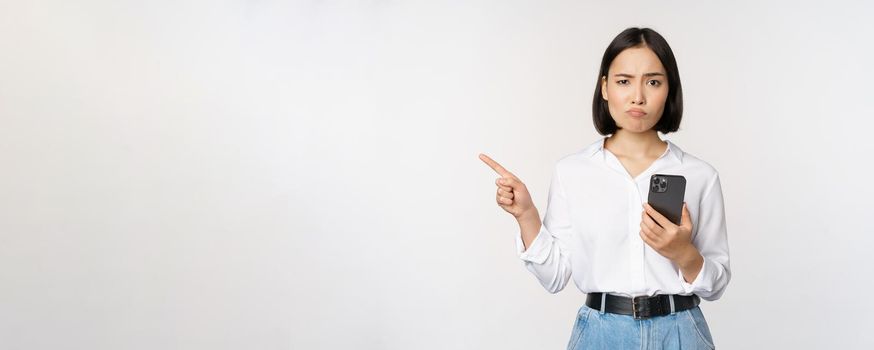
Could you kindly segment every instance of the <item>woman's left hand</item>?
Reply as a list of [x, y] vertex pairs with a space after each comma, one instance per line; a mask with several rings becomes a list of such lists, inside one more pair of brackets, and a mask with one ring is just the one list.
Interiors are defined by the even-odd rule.
[[644, 203], [644, 210], [642, 214], [641, 228], [640, 235], [645, 242], [660, 254], [672, 261], [679, 263], [681, 260], [685, 260], [690, 253], [690, 250], [697, 252], [697, 249], [692, 245], [691, 240], [692, 224], [690, 215], [685, 202], [682, 209], [681, 224], [676, 225], [652, 207], [648, 203]]

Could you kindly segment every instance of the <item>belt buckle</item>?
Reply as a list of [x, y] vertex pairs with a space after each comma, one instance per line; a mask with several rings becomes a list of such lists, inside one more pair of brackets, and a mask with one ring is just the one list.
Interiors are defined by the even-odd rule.
[[[643, 299], [641, 298], [645, 298], [645, 296], [640, 296], [636, 297], [631, 298], [633, 317], [636, 320], [641, 320], [649, 318], [649, 315], [643, 315], [640, 313], [638, 313], [639, 310], [637, 306], [637, 301]], [[648, 307], [647, 310], [649, 309]]]

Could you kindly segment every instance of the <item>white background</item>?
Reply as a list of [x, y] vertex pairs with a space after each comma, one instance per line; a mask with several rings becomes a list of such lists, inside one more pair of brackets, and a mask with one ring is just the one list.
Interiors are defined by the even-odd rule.
[[0, 348], [15, 349], [564, 349], [583, 296], [572, 283], [558, 295], [547, 294], [514, 253], [515, 220], [494, 202], [496, 174], [476, 157], [483, 151], [525, 180], [543, 214], [552, 166], [558, 159], [598, 139], [591, 122], [591, 100], [601, 55], [613, 37], [628, 26], [650, 26], [665, 36], [676, 54], [684, 88], [685, 112], [681, 130], [667, 138], [719, 169], [725, 196], [733, 278], [722, 300], [701, 304], [719, 349], [874, 348], [871, 247], [874, 242], [872, 163], [873, 6], [860, 1], [823, 5], [750, 1], [728, 5], [697, 2], [461, 1], [453, 3], [430, 1], [1, 1], [0, 6]]

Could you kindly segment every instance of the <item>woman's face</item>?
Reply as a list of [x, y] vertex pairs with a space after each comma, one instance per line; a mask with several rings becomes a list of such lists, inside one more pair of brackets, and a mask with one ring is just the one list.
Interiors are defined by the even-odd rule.
[[618, 127], [626, 131], [635, 132], [643, 132], [652, 129], [662, 116], [666, 99], [668, 94], [668, 84], [666, 72], [657, 55], [649, 48], [644, 46], [625, 49], [612, 61], [606, 77], [602, 77], [601, 86], [602, 96], [608, 103], [609, 112]]

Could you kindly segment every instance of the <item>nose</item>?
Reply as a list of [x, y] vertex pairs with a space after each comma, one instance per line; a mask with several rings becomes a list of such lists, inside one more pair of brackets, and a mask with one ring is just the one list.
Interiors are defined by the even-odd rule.
[[643, 89], [641, 88], [636, 88], [634, 92], [632, 101], [632, 104], [641, 105], [645, 104], [646, 100], [643, 93]]

